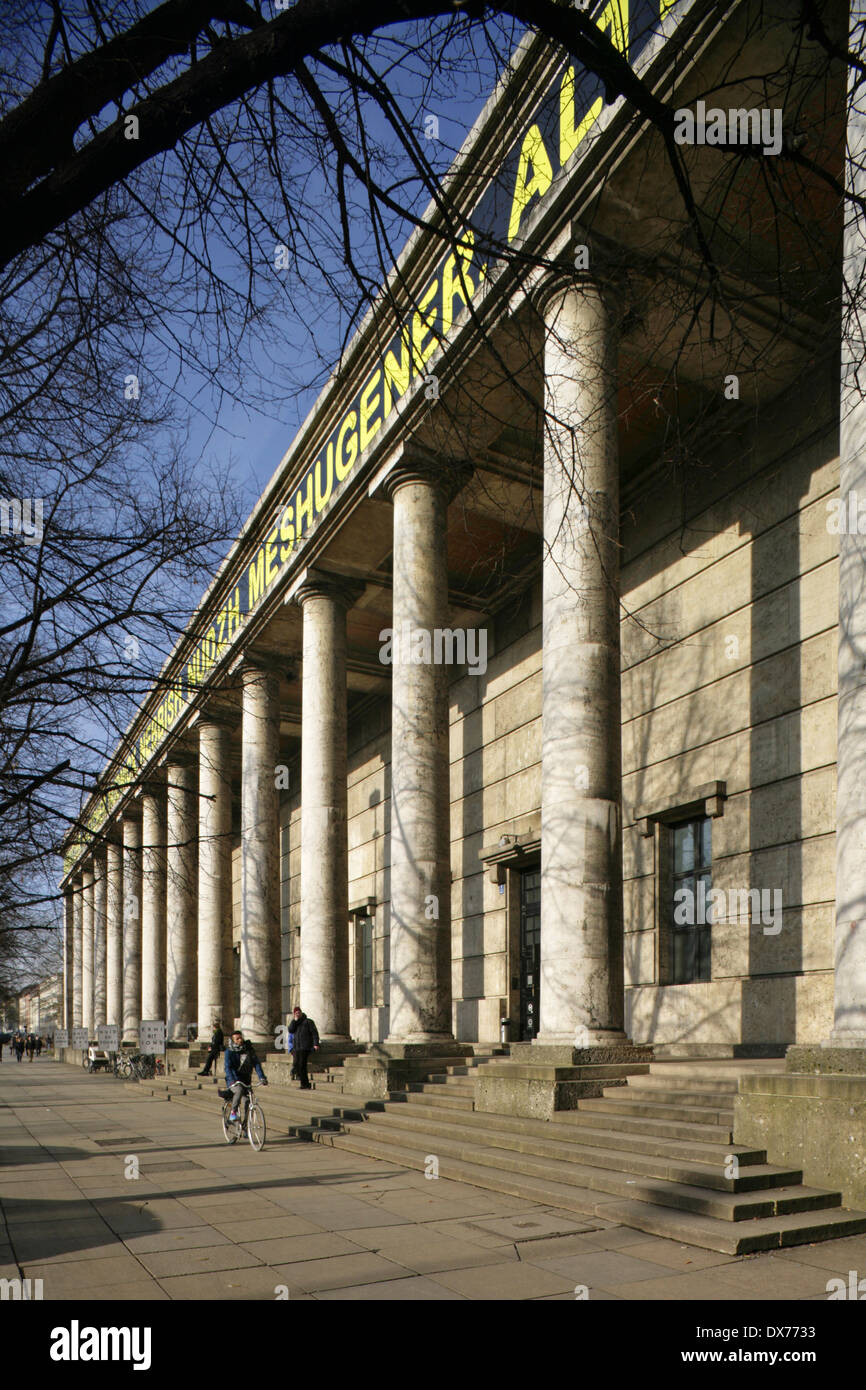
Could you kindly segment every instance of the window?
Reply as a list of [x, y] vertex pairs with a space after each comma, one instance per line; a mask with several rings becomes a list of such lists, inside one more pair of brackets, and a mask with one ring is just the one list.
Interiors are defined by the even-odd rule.
[[373, 919], [368, 916], [357, 916], [356, 921], [356, 947], [357, 955], [356, 998], [356, 1007], [371, 1007], [373, 1003], [374, 967], [373, 936]]
[[708, 817], [697, 817], [667, 827], [670, 858], [670, 956], [670, 977], [667, 983], [678, 984], [711, 980], [711, 929], [707, 896], [712, 884], [712, 820]]

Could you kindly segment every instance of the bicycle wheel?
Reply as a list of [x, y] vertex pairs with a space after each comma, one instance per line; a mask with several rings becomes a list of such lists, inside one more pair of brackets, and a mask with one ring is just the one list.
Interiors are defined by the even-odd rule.
[[246, 1124], [250, 1144], [254, 1150], [259, 1151], [264, 1147], [266, 1136], [266, 1123], [263, 1110], [255, 1100], [251, 1100], [248, 1108]]
[[241, 1136], [243, 1126], [240, 1118], [233, 1121], [230, 1117], [232, 1106], [232, 1101], [226, 1101], [224, 1104], [222, 1117], [223, 1129], [226, 1142], [233, 1145]]

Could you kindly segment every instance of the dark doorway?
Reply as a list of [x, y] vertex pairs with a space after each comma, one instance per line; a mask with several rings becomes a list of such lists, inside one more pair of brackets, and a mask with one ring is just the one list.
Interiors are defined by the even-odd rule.
[[520, 1041], [530, 1041], [537, 1035], [539, 1025], [540, 985], [540, 896], [541, 886], [540, 867], [519, 870], [520, 936]]

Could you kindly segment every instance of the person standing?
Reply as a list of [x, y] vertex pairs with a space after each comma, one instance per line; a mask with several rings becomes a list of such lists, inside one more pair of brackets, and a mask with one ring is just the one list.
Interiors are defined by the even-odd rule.
[[219, 1019], [215, 1019], [213, 1023], [213, 1032], [209, 1052], [203, 1068], [197, 1075], [207, 1077], [211, 1075], [211, 1067], [218, 1059], [224, 1044], [224, 1036]]
[[289, 1027], [289, 1032], [292, 1036], [293, 1042], [292, 1051], [293, 1067], [298, 1077], [301, 1089], [313, 1089], [306, 1069], [310, 1052], [318, 1050], [320, 1042], [319, 1036], [315, 1022], [297, 1006], [293, 1009], [293, 1020]]
[[15, 1035], [14, 1046], [16, 1060], [20, 1063], [22, 1059], [25, 1047], [25, 1040], [22, 1033], [18, 1033]]

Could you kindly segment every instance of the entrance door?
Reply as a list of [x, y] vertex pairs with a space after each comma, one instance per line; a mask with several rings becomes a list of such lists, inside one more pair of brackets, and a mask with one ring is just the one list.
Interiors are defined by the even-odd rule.
[[519, 874], [520, 887], [520, 1041], [529, 1041], [537, 1035], [539, 1023], [540, 985], [540, 868], [521, 870]]

